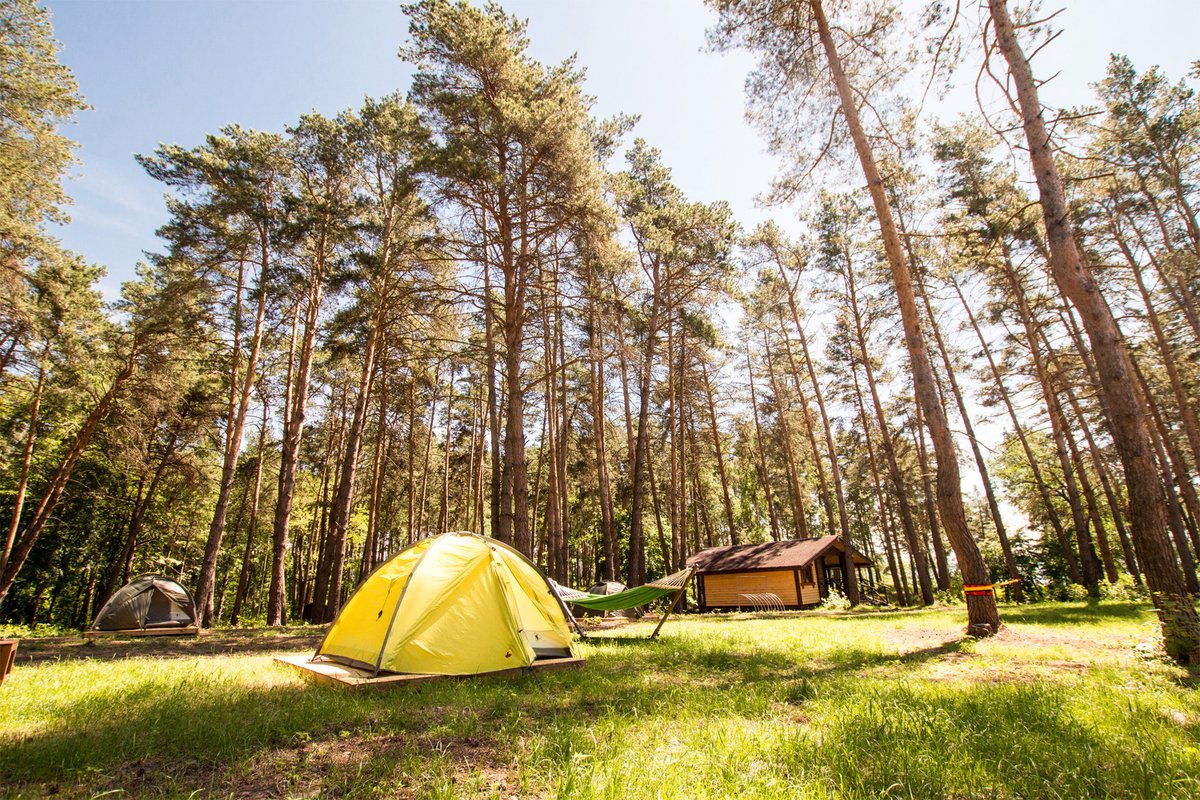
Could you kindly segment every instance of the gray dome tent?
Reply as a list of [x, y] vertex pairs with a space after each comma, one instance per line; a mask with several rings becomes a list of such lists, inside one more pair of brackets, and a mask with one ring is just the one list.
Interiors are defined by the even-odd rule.
[[100, 610], [89, 634], [119, 633], [145, 635], [189, 634], [197, 632], [195, 607], [191, 595], [175, 580], [159, 575], [147, 574], [137, 578], [114, 593]]

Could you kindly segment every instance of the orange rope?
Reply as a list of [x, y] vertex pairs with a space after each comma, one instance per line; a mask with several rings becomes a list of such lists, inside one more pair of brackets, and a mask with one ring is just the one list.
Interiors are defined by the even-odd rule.
[[1020, 578], [1016, 578], [1005, 581], [990, 584], [976, 585], [963, 585], [963, 592], [977, 592], [990, 591], [997, 587], [1001, 587], [1020, 582]]

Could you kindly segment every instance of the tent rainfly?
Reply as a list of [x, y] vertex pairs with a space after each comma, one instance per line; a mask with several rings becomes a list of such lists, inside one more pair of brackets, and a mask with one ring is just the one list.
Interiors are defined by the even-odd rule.
[[150, 635], [197, 634], [195, 606], [191, 595], [175, 580], [160, 575], [148, 574], [140, 576], [114, 593], [97, 614], [89, 635], [119, 634]]
[[312, 660], [333, 662], [377, 675], [382, 672], [428, 675], [468, 675], [533, 666], [535, 661], [571, 658], [571, 638], [566, 611], [544, 575], [519, 552], [500, 541], [473, 533], [451, 532], [419, 541], [400, 552], [373, 572], [346, 602]]

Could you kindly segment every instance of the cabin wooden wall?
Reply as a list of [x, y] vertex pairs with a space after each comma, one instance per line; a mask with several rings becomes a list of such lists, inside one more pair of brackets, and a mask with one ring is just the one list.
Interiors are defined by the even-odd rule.
[[792, 607], [820, 603], [819, 589], [815, 581], [815, 574], [811, 568], [801, 572], [801, 595], [797, 598], [796, 585], [797, 579], [796, 570], [768, 570], [702, 575], [704, 594], [704, 606], [708, 608], [734, 607], [751, 605], [740, 596], [746, 594], [771, 593], [777, 595], [784, 604]]

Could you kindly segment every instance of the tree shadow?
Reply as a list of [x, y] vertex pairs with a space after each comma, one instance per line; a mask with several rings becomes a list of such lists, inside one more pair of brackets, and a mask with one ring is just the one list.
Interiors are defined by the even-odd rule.
[[1133, 601], [1100, 601], [1092, 600], [1080, 604], [1026, 605], [1007, 607], [1002, 612], [1002, 621], [1023, 624], [1053, 626], [1079, 624], [1101, 624], [1120, 621], [1136, 621], [1153, 610], [1148, 603]]
[[136, 658], [176, 659], [215, 655], [252, 655], [306, 648], [315, 650], [325, 633], [325, 628], [298, 627], [294, 628], [230, 629], [206, 631], [199, 636], [185, 637], [121, 637], [84, 639], [80, 637], [59, 637], [21, 640], [14, 665], [20, 666], [86, 659], [117, 660]]

